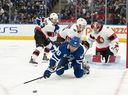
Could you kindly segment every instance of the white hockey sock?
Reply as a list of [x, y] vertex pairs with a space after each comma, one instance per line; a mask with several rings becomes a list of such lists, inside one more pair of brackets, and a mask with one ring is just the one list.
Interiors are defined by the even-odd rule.
[[41, 47], [37, 47], [33, 53], [32, 55], [32, 59], [35, 60], [36, 60], [40, 53], [41, 51], [42, 53], [43, 48]]
[[46, 47], [46, 48], [51, 49], [52, 47], [52, 43], [49, 43]]

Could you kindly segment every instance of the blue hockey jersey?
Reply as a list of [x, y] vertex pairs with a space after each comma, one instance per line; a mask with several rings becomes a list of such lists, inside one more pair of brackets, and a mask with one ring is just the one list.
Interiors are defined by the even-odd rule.
[[64, 57], [68, 59], [69, 62], [71, 62], [75, 60], [77, 62], [75, 63], [82, 64], [84, 58], [85, 52], [85, 50], [83, 46], [81, 44], [78, 49], [72, 53], [71, 53], [69, 49], [69, 45], [68, 42], [64, 42], [66, 43], [61, 44], [58, 49], [52, 56], [50, 60], [50, 66], [48, 67], [55, 67], [56, 65], [60, 60], [60, 59]]

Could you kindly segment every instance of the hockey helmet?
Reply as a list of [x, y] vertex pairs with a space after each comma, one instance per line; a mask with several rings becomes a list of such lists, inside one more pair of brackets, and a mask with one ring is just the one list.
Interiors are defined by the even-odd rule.
[[101, 27], [102, 24], [98, 22], [93, 22], [95, 23], [91, 24], [91, 27], [94, 31], [95, 32], [97, 33]]
[[58, 21], [58, 15], [55, 13], [51, 13], [49, 17], [50, 18], [52, 22], [56, 24]]
[[58, 15], [55, 13], [51, 13], [50, 15], [50, 19], [58, 19]]
[[76, 22], [76, 24], [79, 30], [80, 29], [82, 32], [83, 28], [84, 30], [87, 24], [87, 21], [83, 18], [79, 18]]
[[75, 36], [75, 37], [72, 38], [69, 42], [70, 45], [76, 48], [80, 46], [80, 38]]

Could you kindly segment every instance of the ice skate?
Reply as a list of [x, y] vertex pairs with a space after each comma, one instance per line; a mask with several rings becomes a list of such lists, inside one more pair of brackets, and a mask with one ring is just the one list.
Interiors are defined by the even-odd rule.
[[41, 62], [48, 62], [49, 60], [49, 59], [46, 54], [45, 52], [44, 55], [42, 59], [43, 61]]
[[39, 64], [31, 57], [30, 61], [28, 62], [34, 64]]
[[90, 69], [89, 71], [90, 67], [90, 66], [85, 63], [83, 63], [83, 68], [85, 72], [85, 74], [90, 74]]

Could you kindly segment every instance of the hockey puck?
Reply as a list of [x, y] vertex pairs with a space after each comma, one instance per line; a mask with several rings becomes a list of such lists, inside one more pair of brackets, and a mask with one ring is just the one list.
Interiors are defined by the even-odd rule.
[[37, 90], [33, 90], [33, 93], [37, 93]]

